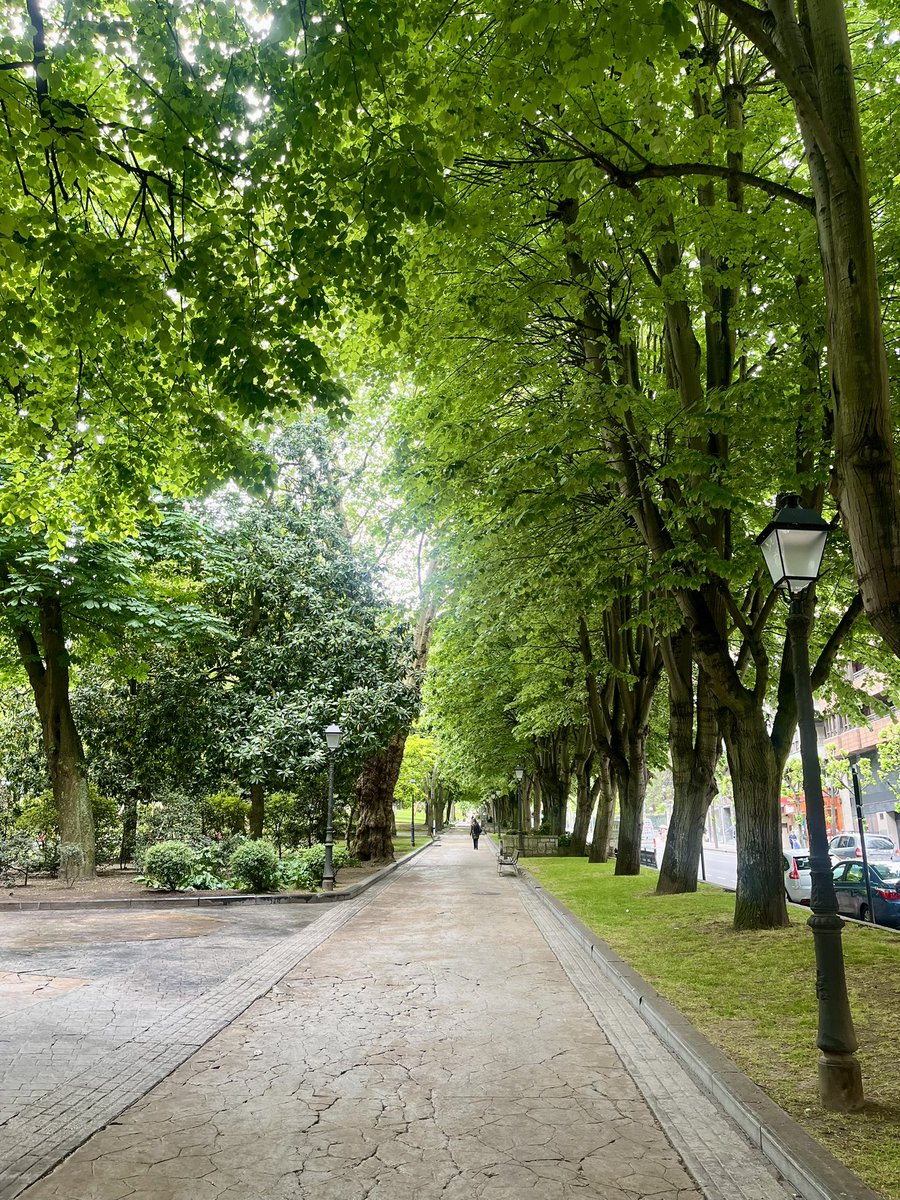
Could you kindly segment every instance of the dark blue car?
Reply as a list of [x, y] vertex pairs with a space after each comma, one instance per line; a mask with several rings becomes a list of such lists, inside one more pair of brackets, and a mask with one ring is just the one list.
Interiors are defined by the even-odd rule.
[[[869, 874], [875, 923], [900, 929], [900, 863], [886, 862], [869, 863]], [[842, 914], [864, 921], [872, 921], [866, 887], [863, 863], [858, 861], [840, 862], [833, 870], [834, 883], [839, 909]]]

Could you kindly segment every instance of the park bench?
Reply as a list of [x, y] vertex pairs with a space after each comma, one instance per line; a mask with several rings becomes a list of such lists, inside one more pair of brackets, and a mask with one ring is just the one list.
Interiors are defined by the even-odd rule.
[[498, 874], [501, 874], [504, 867], [512, 867], [516, 875], [518, 875], [518, 865], [519, 851], [517, 848], [511, 851], [505, 850], [501, 842], [498, 855], [497, 856]]

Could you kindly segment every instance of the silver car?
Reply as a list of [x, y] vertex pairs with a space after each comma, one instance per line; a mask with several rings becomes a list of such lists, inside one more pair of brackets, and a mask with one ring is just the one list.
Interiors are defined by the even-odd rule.
[[[862, 860], [861, 836], [857, 833], [842, 833], [831, 838], [829, 845], [829, 852], [834, 862], [845, 860]], [[882, 835], [867, 834], [865, 838], [865, 846], [867, 858], [872, 861], [900, 861], [900, 850], [889, 838]]]
[[808, 850], [788, 849], [783, 851], [783, 867], [785, 892], [787, 900], [795, 903], [808, 905], [810, 903], [811, 885], [810, 859]]

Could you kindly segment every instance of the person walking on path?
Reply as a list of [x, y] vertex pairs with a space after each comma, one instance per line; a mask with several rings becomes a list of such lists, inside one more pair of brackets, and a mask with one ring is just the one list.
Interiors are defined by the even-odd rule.
[[473, 842], [473, 847], [476, 851], [478, 848], [478, 843], [482, 828], [478, 821], [477, 817], [473, 815], [470, 827], [470, 832]]

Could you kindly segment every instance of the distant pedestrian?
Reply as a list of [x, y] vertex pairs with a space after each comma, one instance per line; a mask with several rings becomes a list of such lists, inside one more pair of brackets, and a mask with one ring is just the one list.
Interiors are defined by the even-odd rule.
[[789, 835], [789, 844], [790, 848], [797, 849], [801, 848], [800, 840], [796, 832], [792, 829]]
[[478, 821], [477, 817], [473, 816], [470, 827], [470, 832], [473, 842], [473, 848], [477, 851], [479, 838], [482, 832], [482, 828]]

